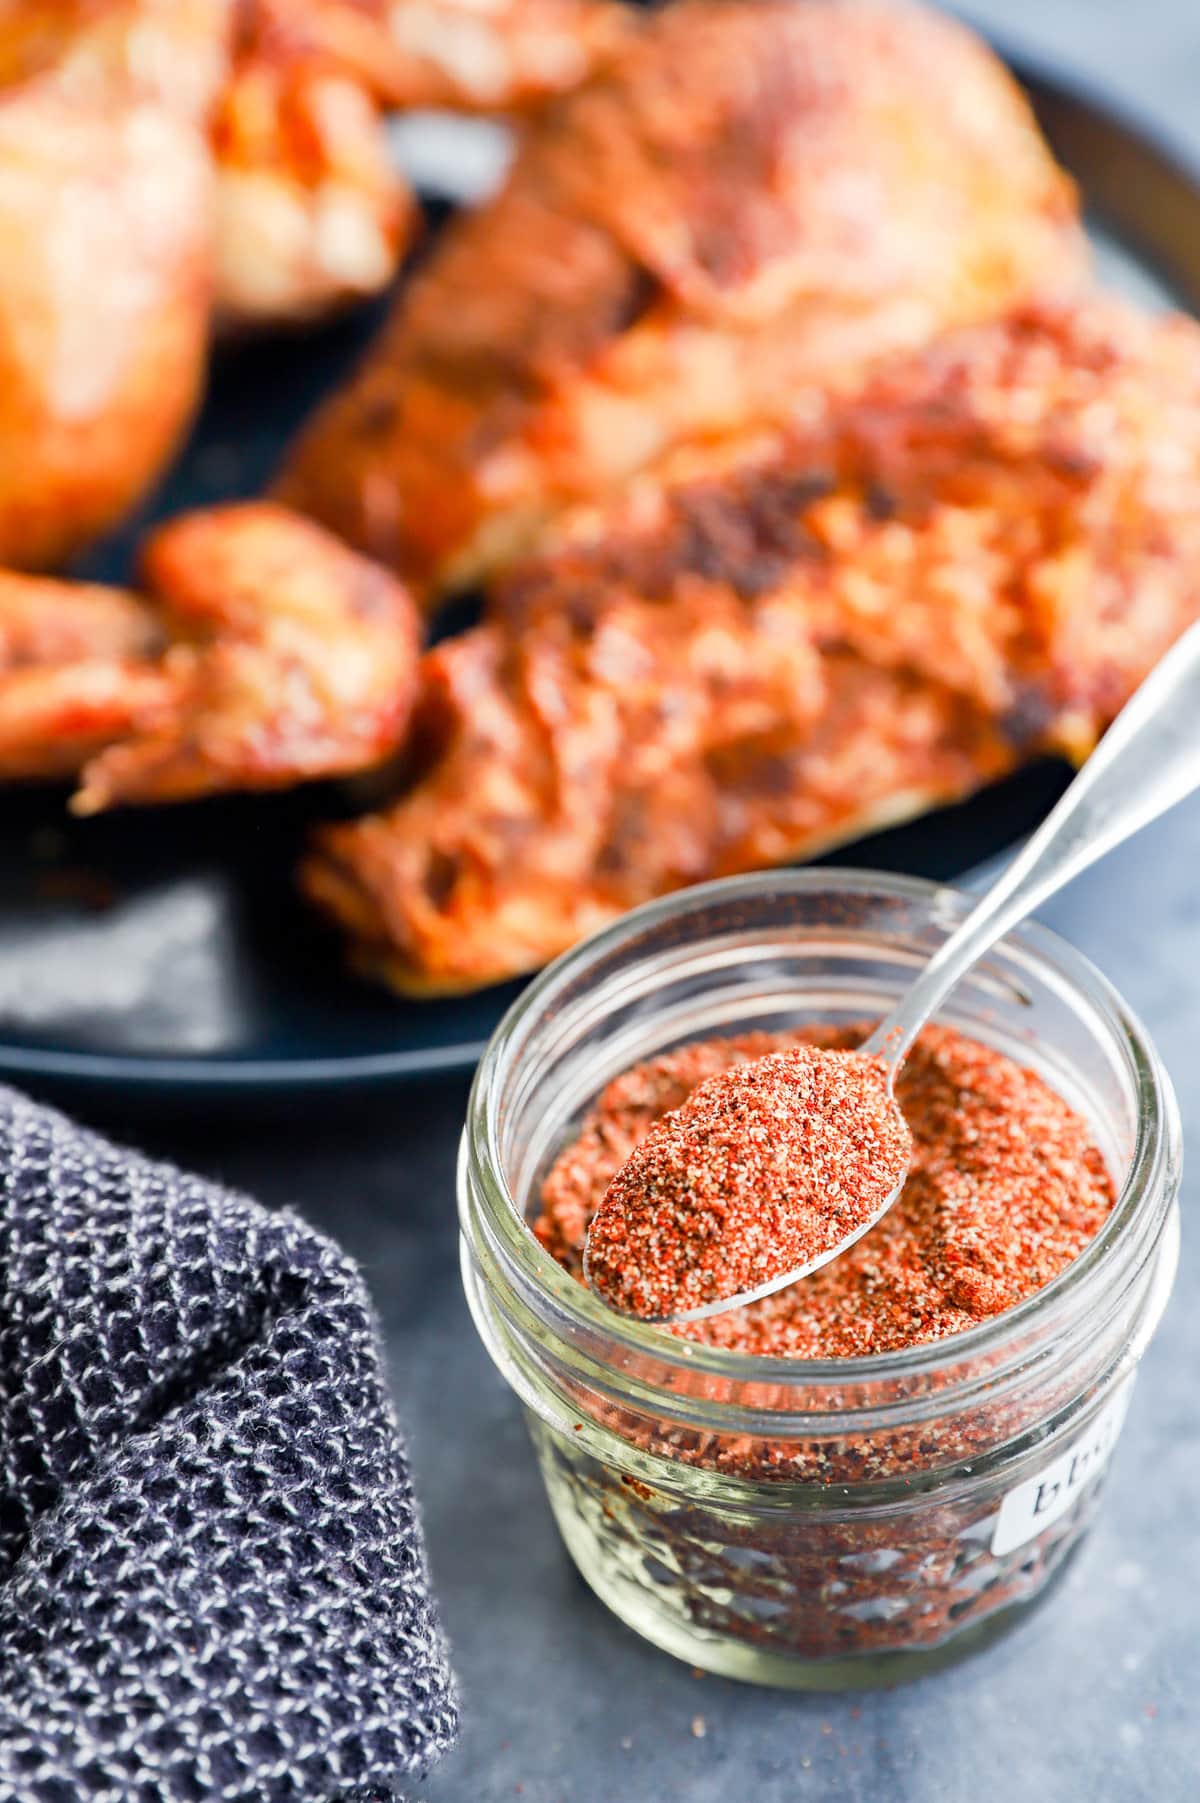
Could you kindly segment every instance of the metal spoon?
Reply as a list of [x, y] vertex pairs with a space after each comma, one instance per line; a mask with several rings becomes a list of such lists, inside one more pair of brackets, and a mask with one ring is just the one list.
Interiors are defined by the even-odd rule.
[[[895, 1079], [916, 1037], [959, 981], [998, 939], [1099, 858], [1200, 787], [1200, 627], [1190, 629], [1137, 690], [1048, 817], [1015, 860], [936, 953], [858, 1051], [884, 1060], [893, 1107]], [[903, 1178], [871, 1217], [808, 1263], [780, 1274], [756, 1288], [660, 1319], [688, 1322], [721, 1313], [791, 1285], [838, 1256], [879, 1222], [903, 1191]]]

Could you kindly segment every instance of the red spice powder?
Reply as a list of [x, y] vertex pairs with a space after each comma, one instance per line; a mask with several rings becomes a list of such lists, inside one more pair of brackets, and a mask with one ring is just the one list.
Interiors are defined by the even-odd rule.
[[727, 1069], [703, 1081], [679, 1107], [657, 1121], [613, 1179], [589, 1228], [587, 1271], [590, 1283], [615, 1308], [643, 1318], [660, 1319], [751, 1291], [828, 1253], [875, 1216], [904, 1177], [911, 1148], [909, 1132], [891, 1099], [883, 1060], [801, 1044]]
[[[1111, 1177], [1084, 1121], [1041, 1077], [988, 1047], [944, 1027], [930, 1027], [922, 1034], [903, 1067], [896, 1093], [913, 1138], [908, 1178], [899, 1201], [860, 1241], [809, 1277], [756, 1303], [670, 1330], [682, 1336], [750, 1354], [804, 1358], [858, 1356], [935, 1340], [994, 1316], [1038, 1290], [1072, 1261], [1103, 1224], [1115, 1200]], [[715, 1074], [803, 1043], [843, 1050], [859, 1042], [866, 1032], [815, 1030], [789, 1035], [754, 1034], [684, 1047], [634, 1068], [611, 1082], [545, 1181], [535, 1232], [556, 1259], [580, 1276], [586, 1230], [610, 1185], [660, 1119]]]

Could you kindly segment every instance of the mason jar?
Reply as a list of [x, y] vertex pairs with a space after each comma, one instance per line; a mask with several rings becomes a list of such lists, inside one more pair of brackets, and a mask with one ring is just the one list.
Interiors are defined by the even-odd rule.
[[1013, 932], [955, 991], [939, 1019], [1036, 1070], [1088, 1119], [1113, 1175], [1118, 1199], [1100, 1232], [1058, 1277], [1010, 1311], [943, 1340], [858, 1359], [792, 1360], [713, 1349], [612, 1312], [550, 1257], [528, 1228], [546, 1171], [610, 1079], [632, 1065], [692, 1040], [877, 1019], [972, 904], [961, 893], [889, 874], [813, 869], [740, 878], [693, 889], [640, 909], [564, 956], [525, 991], [498, 1028], [477, 1072], [461, 1149], [459, 1190], [464, 1282], [474, 1321], [491, 1357], [523, 1403], [555, 1518], [567, 1548], [591, 1588], [631, 1628], [688, 1663], [735, 1678], [826, 1689], [890, 1682], [951, 1662], [1003, 1632], [1050, 1589], [1092, 1522], [1141, 1358], [1168, 1298], [1177, 1260], [1181, 1133], [1170, 1083], [1145, 1031], [1104, 978], [1067, 944], [1035, 925]]

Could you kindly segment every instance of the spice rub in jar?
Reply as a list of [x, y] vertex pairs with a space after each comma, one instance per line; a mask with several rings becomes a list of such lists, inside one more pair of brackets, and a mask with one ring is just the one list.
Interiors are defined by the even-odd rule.
[[[895, 1092], [913, 1138], [908, 1178], [896, 1203], [863, 1238], [809, 1277], [756, 1302], [669, 1330], [697, 1341], [752, 1355], [803, 1358], [858, 1357], [941, 1339], [1003, 1312], [1043, 1287], [1072, 1261], [1102, 1226], [1115, 1201], [1112, 1177], [1084, 1119], [1034, 1071], [949, 1028], [927, 1027], [900, 1073]], [[580, 1276], [587, 1228], [612, 1183], [664, 1115], [681, 1107], [700, 1084], [731, 1068], [803, 1044], [850, 1050], [865, 1037], [865, 1029], [750, 1035], [691, 1044], [635, 1067], [612, 1081], [546, 1178], [533, 1231], [558, 1262]]]

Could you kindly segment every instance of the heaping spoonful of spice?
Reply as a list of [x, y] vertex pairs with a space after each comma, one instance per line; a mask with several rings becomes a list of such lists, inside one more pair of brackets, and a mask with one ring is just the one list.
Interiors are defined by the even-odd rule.
[[851, 1246], [881, 1219], [904, 1187], [912, 1142], [894, 1096], [895, 1078], [917, 1035], [962, 977], [1003, 935], [1096, 860], [1200, 786], [1200, 624], [1190, 629], [1139, 688], [1050, 815], [1010, 867], [932, 957], [900, 1000], [856, 1052], [834, 1052], [804, 1045], [726, 1069], [699, 1086], [680, 1107], [658, 1121], [611, 1183], [589, 1229], [584, 1259], [584, 1278], [600, 1297], [618, 1311], [661, 1323], [696, 1320], [755, 1300], [800, 1280]]

